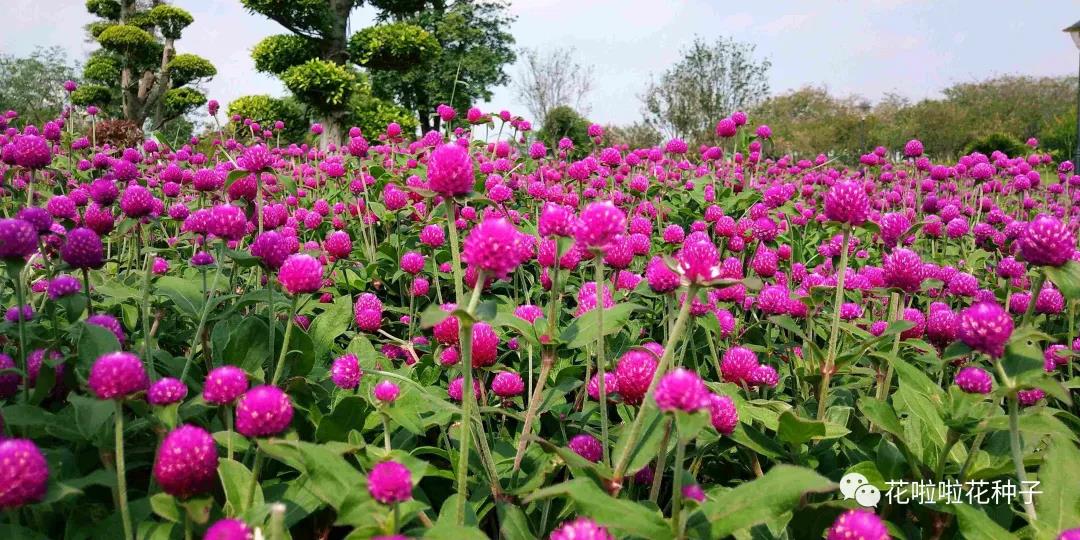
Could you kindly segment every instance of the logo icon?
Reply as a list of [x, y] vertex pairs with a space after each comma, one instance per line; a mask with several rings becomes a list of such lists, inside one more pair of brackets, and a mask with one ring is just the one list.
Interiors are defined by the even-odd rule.
[[876, 487], [869, 483], [868, 479], [864, 475], [857, 473], [848, 473], [841, 478], [840, 485], [840, 490], [843, 495], [845, 500], [850, 499], [854, 499], [860, 506], [867, 507], [873, 507], [877, 505], [881, 498], [880, 490]]

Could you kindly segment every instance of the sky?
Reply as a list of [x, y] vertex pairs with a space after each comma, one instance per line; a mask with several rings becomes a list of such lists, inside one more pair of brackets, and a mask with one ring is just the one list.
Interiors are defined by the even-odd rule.
[[[755, 45], [758, 56], [771, 60], [770, 86], [773, 95], [808, 85], [824, 86], [837, 95], [859, 94], [874, 101], [891, 92], [916, 100], [936, 96], [947, 86], [1003, 74], [1064, 75], [1077, 73], [1078, 51], [1062, 29], [1080, 19], [1080, 0], [1043, 0], [1035, 3], [1012, 0], [775, 0], [751, 3], [714, 0], [513, 0], [509, 10], [518, 17], [511, 29], [520, 48], [574, 47], [579, 60], [595, 74], [588, 117], [594, 122], [624, 124], [640, 119], [639, 95], [648, 82], [680, 58], [680, 51], [696, 37], [709, 40], [723, 35]], [[201, 55], [215, 64], [219, 73], [206, 87], [208, 96], [226, 104], [239, 96], [251, 94], [285, 95], [286, 91], [276, 78], [256, 72], [249, 52], [263, 37], [286, 31], [271, 20], [245, 12], [238, 0], [172, 0], [196, 18], [177, 43], [178, 51]], [[83, 26], [92, 20], [81, 0], [3, 0], [9, 19], [0, 35], [0, 52], [24, 56], [38, 46], [59, 46], [74, 60], [83, 60], [97, 45], [87, 41]], [[512, 87], [497, 88], [490, 103], [479, 104], [484, 111], [506, 109], [521, 115], [528, 115]], [[350, 25], [356, 30], [371, 24], [371, 8], [356, 9]], [[507, 68], [512, 78], [521, 72], [517, 65]]]

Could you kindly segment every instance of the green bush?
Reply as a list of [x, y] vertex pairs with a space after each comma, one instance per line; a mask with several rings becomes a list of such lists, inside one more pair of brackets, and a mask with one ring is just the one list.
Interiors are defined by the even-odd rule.
[[255, 66], [258, 71], [278, 75], [282, 74], [291, 67], [302, 64], [316, 57], [318, 53], [312, 40], [294, 34], [272, 35], [260, 41], [254, 48], [251, 56], [255, 62]]
[[558, 106], [551, 109], [546, 115], [541, 129], [539, 133], [540, 138], [547, 142], [551, 148], [555, 148], [558, 141], [563, 137], [568, 137], [575, 143], [574, 155], [581, 155], [585, 153], [588, 146], [591, 141], [588, 135], [588, 129], [590, 122], [569, 106]]
[[988, 156], [996, 151], [1000, 151], [1011, 157], [1019, 156], [1026, 153], [1026, 146], [1020, 141], [1004, 133], [992, 133], [981, 137], [977, 138], [969, 143], [965, 148], [964, 152], [967, 154], [974, 152], [979, 152]]
[[265, 95], [249, 95], [238, 98], [230, 103], [227, 108], [227, 113], [230, 117], [234, 115], [239, 115], [243, 118], [250, 118], [264, 125], [268, 125], [279, 119], [285, 123], [285, 131], [281, 136], [286, 140], [300, 140], [306, 132], [308, 125], [307, 116], [303, 106], [293, 98], [280, 99]]
[[121, 54], [132, 54], [139, 55], [148, 51], [156, 45], [156, 41], [151, 34], [135, 26], [124, 24], [110, 25], [96, 37], [103, 48]]
[[168, 67], [173, 86], [181, 86], [197, 79], [204, 79], [212, 77], [217, 73], [216, 68], [207, 60], [197, 55], [191, 54], [178, 54], [169, 62]]
[[149, 19], [158, 27], [165, 38], [172, 39], [179, 39], [181, 35], [182, 30], [188, 26], [193, 22], [193, 18], [186, 10], [167, 4], [161, 4], [156, 6], [148, 12]]
[[427, 60], [436, 57], [442, 50], [436, 38], [419, 26], [407, 23], [392, 23], [368, 27], [354, 34], [349, 40], [349, 50], [352, 60], [360, 65], [371, 69], [390, 70], [408, 70]]
[[190, 87], [171, 88], [163, 95], [165, 113], [167, 117], [173, 117], [182, 115], [201, 106], [207, 102], [206, 95]]
[[103, 51], [100, 51], [90, 56], [83, 69], [83, 76], [86, 80], [102, 84], [112, 84], [119, 80], [121, 71], [120, 62], [114, 57]]
[[85, 4], [87, 11], [104, 19], [115, 20], [119, 18], [121, 11], [121, 4], [115, 0], [87, 0]]
[[281, 76], [286, 87], [303, 103], [322, 112], [331, 111], [344, 105], [348, 100], [356, 83], [356, 78], [355, 74], [343, 66], [325, 60], [311, 60], [303, 64], [291, 67]]
[[72, 102], [76, 105], [83, 106], [95, 105], [100, 107], [109, 104], [112, 98], [112, 94], [110, 90], [103, 86], [95, 84], [82, 84], [71, 95]]
[[373, 95], [369, 83], [364, 80], [357, 84], [347, 106], [347, 115], [343, 121], [346, 126], [359, 126], [364, 134], [382, 133], [390, 122], [397, 122], [405, 133], [416, 133], [418, 122], [414, 114], [390, 101], [379, 98]]

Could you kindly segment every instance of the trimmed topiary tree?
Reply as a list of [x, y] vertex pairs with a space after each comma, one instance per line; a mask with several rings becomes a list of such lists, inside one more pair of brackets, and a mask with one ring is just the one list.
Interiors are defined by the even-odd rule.
[[193, 17], [186, 11], [170, 4], [155, 2], [149, 7], [136, 0], [87, 0], [86, 9], [100, 18], [86, 28], [102, 49], [93, 53], [84, 68], [84, 76], [90, 84], [81, 86], [72, 97], [74, 102], [81, 105], [118, 106], [117, 114], [141, 126], [149, 119], [151, 129], [159, 129], [167, 122], [183, 115], [206, 103], [206, 97], [197, 87], [217, 74], [216, 69], [208, 60], [192, 54], [176, 54], [175, 42], [181, 38], [183, 30], [193, 22]]

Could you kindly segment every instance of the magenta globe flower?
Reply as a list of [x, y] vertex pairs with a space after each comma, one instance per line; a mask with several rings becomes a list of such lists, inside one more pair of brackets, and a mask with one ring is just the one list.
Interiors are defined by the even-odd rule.
[[359, 360], [357, 356], [350, 353], [339, 357], [334, 360], [331, 369], [331, 379], [334, 384], [340, 388], [350, 390], [354, 389], [359, 385], [363, 372], [359, 365]]
[[708, 405], [709, 393], [700, 377], [694, 372], [681, 368], [676, 369], [664, 374], [655, 390], [654, 398], [659, 409], [664, 412], [682, 411], [687, 412], [695, 412]]
[[428, 160], [427, 166], [428, 184], [431, 190], [445, 197], [452, 197], [472, 193], [475, 179], [473, 163], [466, 148], [456, 144], [445, 144], [437, 147], [433, 150]]
[[268, 437], [278, 435], [287, 429], [292, 419], [294, 412], [290, 398], [286, 393], [277, 387], [264, 385], [252, 388], [243, 394], [237, 402], [235, 413], [237, 432], [247, 437]]
[[1074, 528], [1072, 529], [1064, 530], [1057, 536], [1057, 540], [1080, 540], [1080, 528]]
[[248, 389], [248, 382], [246, 373], [239, 367], [227, 365], [213, 369], [208, 373], [204, 384], [203, 397], [206, 402], [215, 405], [230, 405]]
[[859, 226], [867, 220], [870, 202], [868, 197], [863, 187], [860, 183], [852, 181], [837, 182], [825, 196], [824, 205], [825, 215], [829, 220], [847, 224], [853, 226]]
[[882, 519], [870, 510], [854, 509], [842, 513], [829, 529], [826, 536], [827, 540], [889, 540], [888, 530]]
[[759, 365], [759, 361], [755, 353], [749, 349], [741, 346], [736, 346], [726, 351], [722, 358], [721, 365], [722, 377], [724, 381], [739, 384], [743, 382], [750, 383], [754, 373]]
[[397, 400], [400, 394], [400, 389], [398, 385], [388, 380], [382, 380], [374, 387], [373, 394], [375, 399], [382, 403], [389, 404]]
[[1003, 355], [1005, 346], [1012, 333], [1014, 325], [1012, 319], [1004, 308], [993, 302], [981, 302], [964, 309], [959, 316], [959, 339], [973, 349], [984, 353], [996, 359]]
[[587, 248], [604, 249], [618, 237], [626, 232], [627, 223], [626, 214], [610, 202], [595, 202], [590, 204], [582, 211], [575, 228], [575, 238], [583, 246]]
[[147, 395], [147, 401], [152, 405], [163, 406], [168, 405], [182, 401], [187, 396], [188, 388], [184, 383], [178, 379], [170, 377], [166, 377], [158, 380], [150, 386]]
[[677, 256], [680, 272], [685, 280], [695, 284], [705, 284], [720, 278], [722, 274], [721, 261], [717, 248], [710, 240], [701, 239], [687, 242]]
[[210, 433], [199, 427], [191, 425], [183, 425], [170, 432], [163, 440], [157, 451], [153, 471], [154, 478], [166, 493], [182, 499], [213, 490], [217, 480], [218, 455], [215, 441]]
[[225, 518], [217, 521], [208, 528], [202, 540], [252, 540], [253, 536], [253, 532], [243, 521], [233, 518]]
[[492, 379], [491, 386], [492, 392], [498, 396], [504, 398], [514, 397], [522, 394], [525, 388], [525, 384], [521, 376], [514, 372], [500, 372]]
[[967, 393], [980, 394], [988, 394], [992, 391], [993, 383], [993, 378], [987, 371], [981, 368], [973, 366], [969, 366], [959, 370], [954, 379], [955, 384], [963, 391]]
[[98, 269], [104, 264], [104, 247], [98, 234], [89, 228], [78, 228], [71, 231], [67, 235], [66, 241], [60, 251], [61, 257], [67, 264], [74, 268], [85, 269]]
[[412, 498], [412, 483], [411, 474], [408, 468], [402, 464], [395, 461], [385, 461], [377, 464], [372, 468], [368, 476], [368, 490], [373, 499], [382, 504], [394, 504], [407, 501]]
[[508, 220], [501, 218], [494, 218], [485, 220], [472, 229], [464, 241], [462, 249], [462, 261], [473, 266], [491, 276], [497, 278], [504, 278], [516, 268], [521, 262], [521, 240], [517, 230]]
[[606, 529], [587, 517], [578, 517], [580, 518], [565, 522], [552, 532], [550, 536], [550, 540], [614, 540], [614, 537]]
[[602, 459], [603, 455], [603, 447], [600, 441], [594, 437], [588, 434], [580, 434], [571, 438], [568, 444], [569, 448], [574, 452], [589, 461], [596, 463]]
[[900, 247], [884, 257], [883, 266], [884, 281], [887, 286], [899, 288], [908, 293], [913, 293], [919, 291], [923, 280], [922, 263], [920, 256], [913, 251]]
[[0, 244], [0, 259], [22, 259], [36, 252], [38, 248], [38, 232], [32, 224], [22, 219], [0, 219], [0, 236], [3, 240]]
[[22, 135], [17, 138], [14, 143], [14, 154], [15, 164], [21, 167], [29, 169], [40, 169], [48, 166], [52, 160], [51, 148], [47, 140], [36, 135]]
[[115, 352], [103, 355], [97, 359], [91, 368], [87, 383], [92, 392], [100, 399], [105, 400], [124, 399], [133, 394], [147, 389], [149, 383], [147, 373], [141, 360], [135, 354], [124, 352]]
[[28, 439], [7, 439], [0, 442], [0, 493], [0, 509], [12, 509], [40, 501], [45, 496], [48, 480], [49, 470], [46, 460], [36, 445]]
[[1055, 217], [1043, 214], [1037, 217], [1031, 221], [1025, 226], [1018, 239], [1021, 254], [1025, 260], [1031, 264], [1056, 267], [1061, 266], [1070, 260], [1076, 249], [1076, 237], [1067, 225]]
[[614, 371], [617, 383], [618, 392], [624, 402], [630, 405], [637, 405], [641, 404], [657, 369], [657, 356], [650, 352], [639, 350], [630, 350], [618, 362]]
[[324, 269], [322, 263], [310, 255], [302, 254], [295, 254], [288, 257], [282, 265], [278, 272], [278, 279], [287, 292], [292, 295], [314, 293], [321, 288]]
[[708, 395], [708, 406], [713, 427], [722, 435], [730, 435], [738, 425], [739, 420], [737, 411], [733, 399], [728, 396], [722, 396], [715, 394]]

